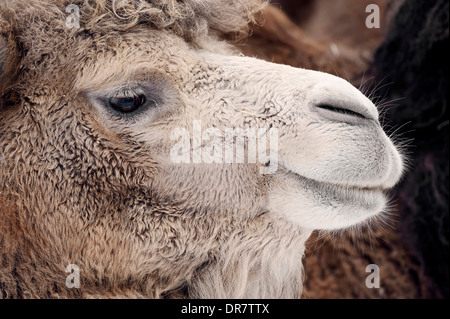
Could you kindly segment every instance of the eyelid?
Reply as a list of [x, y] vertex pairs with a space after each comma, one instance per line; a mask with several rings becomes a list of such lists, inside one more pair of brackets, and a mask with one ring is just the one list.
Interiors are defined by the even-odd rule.
[[97, 99], [103, 100], [103, 99], [107, 100], [112, 97], [117, 97], [118, 95], [129, 96], [134, 95], [132, 94], [139, 95], [144, 95], [147, 101], [148, 102], [152, 102], [156, 105], [160, 105], [162, 102], [162, 98], [158, 96], [158, 92], [155, 94], [154, 90], [150, 91], [147, 87], [147, 85], [136, 84], [132, 86], [128, 84], [109, 91], [109, 93], [98, 95]]
[[142, 95], [147, 96], [146, 92], [141, 88], [139, 87], [135, 87], [131, 88], [121, 88], [116, 90], [111, 93], [109, 97], [115, 97], [119, 95], [127, 96], [132, 95]]

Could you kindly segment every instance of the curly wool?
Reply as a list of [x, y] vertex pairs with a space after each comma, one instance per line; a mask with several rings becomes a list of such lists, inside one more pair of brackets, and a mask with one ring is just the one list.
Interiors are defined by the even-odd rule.
[[[48, 15], [57, 15], [63, 13], [60, 9], [50, 8], [49, 4], [60, 6], [77, 5], [80, 9], [80, 18], [81, 30], [96, 29], [100, 26], [107, 26], [113, 29], [125, 31], [138, 25], [148, 25], [158, 30], [170, 30], [187, 41], [192, 41], [212, 31], [219, 34], [245, 32], [249, 23], [255, 22], [254, 15], [265, 6], [267, 0], [139, 0], [36, 0], [31, 3], [20, 1], [10, 1], [0, 1], [1, 8], [5, 14], [8, 7], [12, 13], [11, 20], [15, 20], [13, 16], [17, 14], [17, 7], [24, 6], [24, 12], [33, 12], [27, 7], [45, 7]], [[41, 17], [31, 17], [36, 20]]]
[[254, 21], [254, 14], [262, 9], [264, 5], [264, 0], [187, 0], [183, 1], [171, 0], [81, 0], [69, 2], [79, 6], [81, 13], [81, 23], [84, 23], [86, 29], [95, 28], [99, 24], [108, 25], [112, 28], [120, 30], [126, 30], [141, 24], [148, 25], [158, 30], [169, 30], [182, 37], [187, 41], [191, 41], [212, 31], [218, 33], [244, 32], [248, 24]]

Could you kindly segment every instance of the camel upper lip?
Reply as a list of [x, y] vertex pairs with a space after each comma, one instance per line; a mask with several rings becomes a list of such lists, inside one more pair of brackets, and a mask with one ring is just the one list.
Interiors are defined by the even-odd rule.
[[306, 177], [297, 173], [292, 170], [285, 167], [279, 165], [279, 169], [281, 168], [285, 173], [296, 176], [297, 178], [315, 183], [320, 184], [326, 185], [339, 188], [341, 189], [361, 191], [376, 192], [384, 192], [388, 190], [389, 189], [380, 185], [378, 186], [362, 186], [358, 185], [344, 184], [336, 182], [328, 182], [320, 181]]

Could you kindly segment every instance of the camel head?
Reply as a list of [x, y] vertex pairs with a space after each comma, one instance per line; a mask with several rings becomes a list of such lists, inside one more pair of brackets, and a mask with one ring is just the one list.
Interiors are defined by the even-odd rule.
[[[152, 1], [98, 0], [46, 1], [0, 1], [0, 226], [7, 230], [0, 235], [1, 256], [0, 296], [49, 297], [273, 297], [298, 297], [301, 293], [302, 257], [306, 239], [314, 229], [334, 230], [362, 223], [381, 214], [386, 206], [386, 191], [397, 183], [403, 170], [402, 157], [381, 127], [376, 106], [347, 81], [329, 74], [279, 65], [240, 55], [220, 38], [221, 33], [240, 31], [260, 5], [259, 1], [193, 1], [158, 0]], [[66, 288], [66, 267], [75, 263], [81, 271], [81, 288]], [[247, 132], [243, 140], [244, 157], [234, 156], [238, 148], [238, 137], [226, 139], [231, 130]], [[74, 26], [71, 14], [79, 8], [79, 26]], [[250, 156], [255, 139], [261, 152], [256, 157]], [[232, 157], [224, 151], [231, 145]]]

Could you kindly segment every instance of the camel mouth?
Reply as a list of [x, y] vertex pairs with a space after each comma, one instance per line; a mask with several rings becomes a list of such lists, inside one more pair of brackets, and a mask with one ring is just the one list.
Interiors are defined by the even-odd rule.
[[363, 186], [347, 184], [344, 184], [336, 182], [326, 182], [320, 181], [306, 177], [295, 172], [283, 166], [279, 166], [279, 169], [285, 174], [294, 178], [302, 183], [306, 183], [310, 185], [315, 185], [315, 187], [320, 189], [325, 187], [327, 188], [339, 190], [347, 193], [352, 192], [360, 193], [370, 195], [377, 193], [387, 194], [389, 188], [382, 185], [374, 186]]
[[359, 185], [350, 185], [342, 183], [325, 182], [305, 177], [289, 169], [279, 167], [281, 177], [275, 179], [269, 195], [268, 210], [283, 217], [294, 224], [307, 229], [331, 230], [342, 229], [362, 223], [383, 212], [387, 206], [389, 196], [386, 193], [386, 188], [377, 185], [367, 187]]

